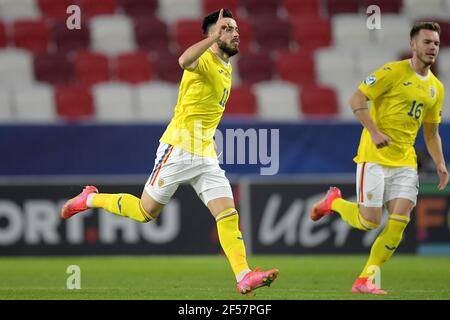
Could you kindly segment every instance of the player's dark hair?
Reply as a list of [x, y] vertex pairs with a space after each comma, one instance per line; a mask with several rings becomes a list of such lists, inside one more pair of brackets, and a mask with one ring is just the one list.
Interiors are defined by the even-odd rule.
[[[202, 30], [204, 35], [207, 36], [209, 31], [209, 28], [217, 22], [220, 12], [220, 10], [213, 12], [204, 17], [202, 24]], [[232, 18], [233, 18], [233, 16], [230, 10], [225, 8], [223, 10], [223, 17]]]
[[434, 31], [438, 32], [439, 36], [441, 33], [441, 29], [439, 24], [435, 22], [416, 22], [412, 28], [410, 32], [410, 39], [413, 39], [422, 29]]

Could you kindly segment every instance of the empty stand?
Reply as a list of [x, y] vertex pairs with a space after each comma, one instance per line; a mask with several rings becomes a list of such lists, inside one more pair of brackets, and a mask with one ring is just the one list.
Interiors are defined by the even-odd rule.
[[143, 51], [138, 52], [126, 53], [117, 56], [116, 61], [116, 70], [117, 76], [120, 81], [136, 84], [137, 83], [144, 82], [148, 81], [152, 79], [153, 67], [151, 63], [150, 58], [148, 53]]
[[79, 0], [79, 5], [82, 12], [85, 18], [89, 18], [100, 15], [109, 15], [114, 14], [117, 8], [117, 4], [116, 0]]
[[315, 83], [315, 71], [313, 53], [310, 51], [304, 51], [300, 51], [295, 53], [288, 51], [281, 52], [278, 57], [277, 64], [278, 73], [281, 79], [295, 83], [302, 84]]
[[137, 102], [136, 101], [137, 111], [137, 117], [142, 121], [168, 122], [173, 115], [174, 108], [177, 102], [178, 90], [178, 86], [172, 83], [159, 81], [154, 81], [149, 83], [144, 83], [136, 87], [135, 91]]
[[9, 48], [5, 48], [0, 50], [0, 86], [7, 86], [17, 84], [30, 83], [34, 81], [33, 63], [33, 59], [31, 53], [24, 50], [20, 49]]
[[238, 68], [239, 76], [242, 82], [247, 83], [253, 83], [270, 80], [274, 77], [275, 70], [275, 66], [273, 61], [267, 54], [259, 53], [252, 53], [241, 53], [238, 58], [237, 64]]
[[350, 47], [356, 47], [373, 44], [374, 40], [370, 29], [368, 29], [366, 25], [367, 21], [366, 15], [344, 14], [340, 14], [332, 16], [331, 24], [332, 28], [333, 42], [335, 46]]
[[134, 50], [136, 46], [134, 38], [133, 25], [132, 20], [125, 16], [119, 15], [114, 15], [108, 16], [99, 16], [92, 18], [90, 22], [91, 36], [91, 49], [108, 54], [117, 54], [121, 52], [130, 51]]
[[290, 22], [287, 20], [280, 19], [276, 17], [264, 15], [252, 15], [251, 23], [253, 39], [259, 47], [261, 51], [272, 51], [289, 48], [292, 40], [292, 30]]
[[257, 15], [277, 15], [279, 9], [282, 4], [282, 0], [240, 0], [239, 3], [246, 11], [248, 16]]
[[90, 34], [88, 29], [88, 25], [81, 24], [81, 29], [68, 29], [65, 21], [58, 21], [52, 24], [51, 28], [54, 41], [58, 52], [62, 52], [67, 53], [75, 51], [84, 49], [88, 49], [90, 45]]
[[346, 49], [337, 49], [333, 47], [329, 48], [321, 49], [315, 51], [314, 55], [316, 75], [317, 82], [323, 85], [331, 85], [331, 86], [342, 83], [344, 81], [351, 81], [359, 76], [354, 62], [356, 57], [352, 50]]
[[384, 14], [387, 13], [396, 13], [396, 14], [400, 13], [402, 7], [403, 1], [404, 0], [362, 0], [361, 6], [363, 10], [361, 11], [365, 12], [366, 8], [367, 8], [371, 5], [375, 5], [379, 6], [381, 10], [383, 15], [383, 20], [384, 18]]
[[134, 28], [135, 38], [136, 42], [140, 49], [149, 50], [155, 52], [167, 52], [169, 49], [169, 42], [170, 42], [167, 25], [156, 17], [154, 18], [138, 18], [134, 20]]
[[419, 0], [403, 0], [403, 6], [402, 11], [412, 19], [414, 20], [417, 18], [428, 17], [448, 19], [449, 16], [445, 9], [444, 4], [442, 0], [429, 0], [425, 1]]
[[134, 107], [134, 98], [132, 86], [118, 82], [111, 82], [109, 83], [103, 83], [93, 86], [92, 91], [94, 102], [96, 118], [101, 121], [108, 122], [126, 122], [136, 120], [136, 111]]
[[56, 108], [58, 116], [65, 120], [70, 121], [86, 120], [92, 117], [94, 113], [93, 100], [89, 86], [81, 85], [59, 85], [55, 87], [55, 96]]
[[0, 86], [0, 123], [5, 122], [11, 121], [13, 120], [12, 107], [11, 102], [11, 98], [9, 90], [5, 87]]
[[194, 19], [203, 17], [203, 5], [202, 0], [165, 0], [159, 2], [159, 17], [165, 22], [169, 24], [173, 23], [180, 19]]
[[143, 16], [144, 17], [152, 17], [156, 15], [158, 7], [159, 1], [157, 0], [117, 0], [120, 6], [123, 10], [126, 15], [134, 18]]
[[300, 15], [291, 17], [291, 21], [293, 29], [293, 36], [296, 41], [302, 50], [313, 50], [322, 47], [326, 47], [332, 45], [332, 40], [331, 25], [329, 20], [324, 18], [309, 16], [311, 15]]
[[175, 83], [179, 83], [181, 80], [183, 72], [178, 62], [179, 54], [176, 54], [169, 52], [160, 55], [158, 61], [155, 65], [155, 73], [160, 81], [165, 81]]
[[238, 13], [238, 9], [239, 1], [237, 0], [203, 0], [203, 14], [206, 15], [209, 13], [219, 10], [221, 8], [226, 8], [230, 10], [235, 18], [236, 18], [236, 14]]
[[14, 101], [13, 105], [15, 118], [20, 121], [33, 122], [44, 122], [55, 121], [57, 118], [55, 108], [53, 86], [42, 84], [34, 84], [34, 85], [14, 87]]
[[41, 54], [36, 54], [34, 58], [34, 65], [35, 79], [42, 82], [46, 82], [52, 84], [58, 84], [67, 83], [73, 80], [73, 69], [72, 65], [68, 60], [65, 54], [54, 53], [50, 54], [46, 53]]
[[181, 19], [176, 22], [175, 27], [175, 36], [176, 42], [180, 50], [184, 51], [184, 50], [195, 43], [200, 41], [204, 38], [201, 27], [202, 25], [202, 19]]
[[326, 11], [330, 17], [336, 14], [351, 13], [358, 13], [360, 8], [360, 0], [325, 0], [326, 10]]
[[77, 4], [77, 2], [70, 0], [37, 0], [38, 5], [43, 16], [48, 18], [61, 19], [66, 20], [68, 16], [67, 12], [67, 8], [72, 5]]
[[100, 82], [109, 81], [111, 78], [111, 76], [108, 57], [104, 54], [85, 51], [79, 51], [74, 56], [74, 71], [76, 79], [81, 83], [86, 84], [94, 84]]
[[18, 19], [35, 19], [39, 18], [40, 14], [38, 6], [36, 4], [35, 0], [0, 0], [0, 19], [1, 19], [7, 22], [11, 22]]
[[226, 104], [224, 114], [225, 117], [255, 116], [257, 111], [256, 102], [256, 97], [251, 86], [247, 85], [240, 86], [232, 87], [231, 91], [230, 96]]
[[304, 117], [334, 117], [338, 115], [338, 109], [337, 98], [334, 89], [328, 87], [318, 86], [312, 84], [308, 85], [301, 85], [301, 110]]
[[40, 20], [21, 20], [13, 22], [13, 41], [16, 47], [23, 48], [30, 51], [37, 52], [46, 52], [49, 46], [51, 33], [47, 25], [44, 21]]
[[5, 24], [0, 21], [0, 47], [5, 47], [7, 44], [7, 40], [6, 29]]

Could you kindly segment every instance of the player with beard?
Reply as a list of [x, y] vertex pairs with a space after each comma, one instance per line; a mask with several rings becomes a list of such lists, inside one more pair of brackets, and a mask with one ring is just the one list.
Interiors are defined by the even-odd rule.
[[278, 274], [278, 270], [261, 271], [260, 268], [250, 269], [247, 262], [245, 246], [239, 227], [239, 221], [230, 184], [218, 162], [213, 139], [216, 129], [220, 121], [230, 94], [232, 79], [232, 67], [228, 59], [239, 52], [239, 32], [237, 24], [229, 10], [222, 9], [206, 16], [203, 21], [202, 28], [205, 38], [187, 49], [179, 58], [179, 64], [184, 71], [179, 90], [178, 100], [174, 110], [174, 115], [162, 137], [156, 155], [155, 165], [146, 183], [140, 199], [130, 194], [100, 194], [95, 186], [88, 186], [77, 196], [68, 201], [62, 208], [61, 217], [65, 219], [90, 208], [102, 208], [109, 212], [143, 222], [148, 222], [157, 218], [164, 205], [168, 203], [180, 184], [185, 183], [191, 184], [200, 198], [216, 220], [219, 240], [236, 278], [238, 292], [249, 295], [257, 288], [270, 285]]
[[[439, 180], [438, 189], [443, 190], [448, 182], [448, 173], [443, 155], [441, 138], [439, 134], [439, 124], [441, 120], [441, 110], [444, 97], [444, 86], [430, 70], [431, 65], [435, 62], [439, 51], [440, 39], [440, 26], [433, 22], [421, 22], [414, 25], [410, 33], [410, 44], [413, 55], [411, 59], [387, 63], [364, 80], [350, 99], [350, 105], [355, 115], [364, 127], [357, 155], [354, 160], [357, 164], [357, 204], [342, 199], [340, 190], [335, 187], [330, 188], [325, 198], [313, 206], [310, 215], [315, 222], [324, 216], [336, 212], [353, 227], [365, 231], [377, 228], [381, 223], [383, 205], [390, 214], [386, 225], [373, 244], [369, 258], [363, 270], [352, 286], [353, 293], [383, 294], [387, 293], [371, 281], [384, 263], [390, 258], [399, 245], [417, 199], [419, 183], [417, 168], [417, 158], [414, 147], [417, 134], [422, 124], [427, 149], [435, 164]], [[373, 101], [369, 112], [367, 104], [368, 100]]]

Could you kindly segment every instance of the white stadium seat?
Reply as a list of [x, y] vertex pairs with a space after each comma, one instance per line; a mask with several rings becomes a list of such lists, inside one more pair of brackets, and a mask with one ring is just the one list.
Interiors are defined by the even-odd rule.
[[378, 69], [388, 62], [397, 61], [399, 54], [396, 50], [392, 50], [392, 48], [383, 46], [377, 46], [375, 47], [362, 47], [356, 51], [356, 57], [355, 62], [360, 81], [364, 80], [368, 76], [374, 71]]
[[367, 17], [366, 15], [356, 14], [336, 14], [331, 19], [331, 24], [333, 41], [335, 46], [356, 47], [372, 44], [375, 39], [373, 39], [372, 34], [366, 25]]
[[400, 51], [405, 51], [409, 49], [409, 34], [413, 24], [413, 21], [409, 19], [406, 15], [390, 14], [386, 13], [381, 15], [381, 29], [377, 29], [373, 30], [379, 45]]
[[9, 49], [0, 49], [0, 85], [5, 86], [17, 84], [30, 83], [34, 80], [33, 61], [31, 53], [21, 49], [7, 48]]
[[0, 20], [3, 20], [7, 22], [11, 22], [15, 20], [22, 19], [35, 19], [40, 17], [40, 11], [36, 4], [37, 0], [0, 0]]
[[175, 84], [167, 82], [153, 81], [154, 82], [145, 83], [140, 85], [135, 88], [135, 92], [137, 101], [137, 111], [138, 119], [144, 121], [157, 121], [168, 122], [173, 115], [174, 108], [177, 102], [178, 92], [178, 86]]
[[133, 51], [136, 47], [134, 35], [133, 23], [128, 17], [120, 15], [103, 15], [92, 18], [90, 23], [91, 37], [91, 46], [94, 51], [98, 51], [107, 54], [116, 54], [128, 51]]
[[358, 76], [356, 67], [354, 62], [356, 57], [353, 50], [340, 48], [330, 47], [332, 48], [323, 48], [315, 51], [314, 56], [316, 72], [316, 79], [320, 84], [333, 86], [349, 79], [353, 79]]
[[199, 19], [203, 17], [203, 13], [202, 0], [162, 0], [164, 1], [159, 1], [158, 16], [165, 22], [169, 24], [173, 23], [179, 19]]
[[10, 93], [8, 89], [4, 87], [0, 87], [0, 123], [7, 122], [13, 120], [12, 107], [11, 102], [11, 98]]
[[280, 81], [266, 81], [264, 82], [260, 82], [254, 85], [254, 91], [256, 95], [258, 110], [257, 112], [260, 119], [269, 120], [288, 120], [293, 121], [301, 119], [299, 92], [298, 87], [288, 82]]
[[14, 101], [13, 106], [14, 110], [13, 114], [18, 121], [31, 122], [51, 122], [56, 120], [57, 118], [55, 107], [54, 94], [53, 88], [51, 85], [43, 84], [35, 84], [33, 85], [19, 86], [14, 88]]
[[96, 116], [97, 120], [105, 122], [128, 122], [136, 120], [136, 111], [134, 105], [134, 95], [132, 86], [121, 82], [111, 82], [107, 83], [101, 83], [93, 86], [92, 91]]
[[413, 20], [427, 18], [440, 18], [447, 19], [449, 18], [448, 13], [445, 9], [444, 0], [403, 0], [403, 12]]
[[445, 47], [441, 48], [438, 55], [437, 62], [438, 72], [440, 77], [450, 77], [450, 47]]

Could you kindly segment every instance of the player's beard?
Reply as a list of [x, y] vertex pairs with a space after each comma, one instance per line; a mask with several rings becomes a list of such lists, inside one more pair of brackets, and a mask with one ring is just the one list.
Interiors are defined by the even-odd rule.
[[232, 47], [229, 45], [224, 41], [219, 41], [218, 43], [218, 47], [223, 51], [230, 57], [231, 57], [237, 54], [239, 51], [238, 47]]
[[417, 54], [418, 59], [422, 62], [425, 67], [431, 67], [434, 63], [436, 59], [436, 57], [432, 60], [431, 61], [427, 59], [427, 55], [425, 52], [423, 55], [419, 54]]

